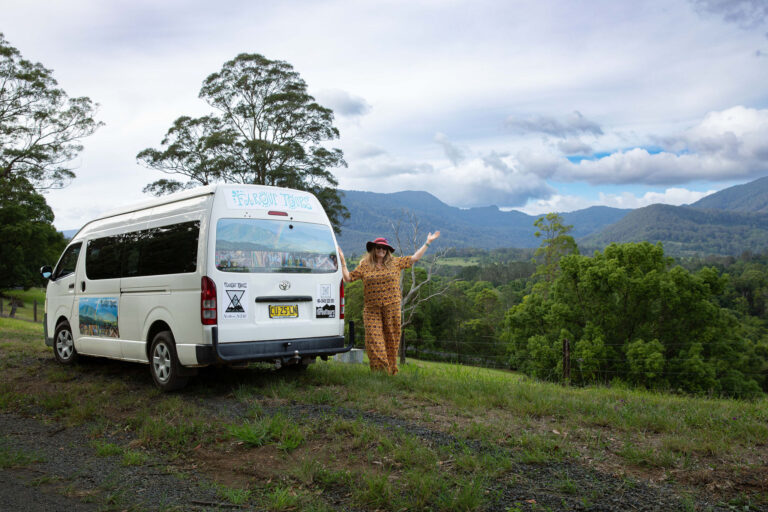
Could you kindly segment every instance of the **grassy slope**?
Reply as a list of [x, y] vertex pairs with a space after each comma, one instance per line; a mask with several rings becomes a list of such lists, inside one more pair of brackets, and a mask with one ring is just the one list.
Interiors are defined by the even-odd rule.
[[37, 301], [37, 321], [42, 322], [44, 312], [45, 294], [45, 290], [41, 288], [31, 288], [27, 290], [0, 290], [0, 295], [4, 301], [3, 308], [3, 315], [7, 317], [10, 311], [9, 298], [13, 298], [20, 299], [24, 302], [24, 306], [17, 309], [16, 316], [17, 319], [32, 321], [34, 318], [34, 301]]
[[[116, 447], [128, 457], [138, 448], [198, 466], [220, 484], [222, 499], [272, 510], [304, 509], [331, 510], [327, 496], [337, 492], [345, 506], [390, 510], [441, 509], [482, 510], [496, 499], [487, 486], [502, 479], [517, 478], [511, 464], [547, 464], [569, 461], [633, 479], [673, 482], [684, 495], [696, 496], [711, 492], [739, 506], [768, 503], [764, 487], [750, 485], [767, 477], [768, 403], [684, 397], [630, 390], [599, 388], [568, 388], [542, 383], [508, 372], [411, 360], [395, 378], [372, 374], [365, 366], [319, 362], [299, 377], [257, 368], [245, 371], [217, 370], [193, 380], [182, 394], [162, 395], [152, 387], [146, 366], [103, 360], [88, 361], [71, 368], [57, 366], [42, 340], [42, 325], [0, 318], [0, 411], [41, 415], [68, 424], [89, 424], [98, 444], [100, 434], [115, 430], [133, 432], [138, 440], [129, 447]], [[474, 445], [491, 447], [503, 457], [455, 446], [426, 446], [406, 429], [368, 422], [370, 416], [389, 418]], [[574, 493], [575, 483], [568, 476], [550, 486], [566, 500]], [[341, 407], [354, 413], [340, 416], [327, 407]], [[74, 399], [75, 393], [90, 397], [88, 401]], [[299, 406], [301, 414], [287, 415]], [[313, 407], [322, 412], [307, 416]]]

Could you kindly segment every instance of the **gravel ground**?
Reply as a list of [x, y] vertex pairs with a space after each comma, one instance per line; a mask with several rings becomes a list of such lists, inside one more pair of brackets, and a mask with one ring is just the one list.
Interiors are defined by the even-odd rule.
[[129, 509], [193, 511], [230, 510], [216, 495], [215, 491], [204, 482], [171, 474], [161, 461], [152, 461], [140, 466], [124, 466], [119, 456], [98, 456], [92, 446], [87, 432], [82, 428], [68, 428], [2, 412], [0, 416], [0, 434], [8, 440], [11, 448], [38, 460], [19, 468], [0, 469], [0, 511], [39, 512], [115, 510]]
[[[100, 510], [199, 511], [244, 509], [222, 501], [210, 483], [201, 475], [177, 475], [161, 460], [152, 460], [140, 466], [124, 466], [119, 456], [98, 456], [84, 427], [69, 428], [13, 414], [0, 413], [0, 437], [7, 440], [7, 447], [33, 457], [36, 461], [19, 467], [0, 469], [0, 511], [95, 511]], [[509, 472], [502, 478], [489, 484], [490, 505], [487, 510], [495, 512], [545, 510], [560, 511], [634, 511], [661, 512], [691, 510], [717, 512], [734, 510], [699, 497], [692, 501], [684, 501], [667, 485], [654, 485], [601, 472], [573, 461], [545, 464], [513, 463]], [[476, 452], [513, 457], [512, 451], [505, 447], [461, 440], [449, 434], [385, 415], [338, 407], [292, 403], [284, 406], [263, 409], [266, 414], [280, 412], [302, 419], [334, 416], [350, 419], [359, 419], [379, 427], [397, 429], [419, 438], [431, 446], [465, 447]], [[186, 395], [185, 399], [209, 410], [212, 415], [230, 419], [247, 417], [247, 407], [233, 398], [203, 399]], [[341, 505], [347, 490], [339, 489], [339, 500], [330, 500], [341, 510], [352, 510]], [[102, 440], [123, 446], [132, 440], [127, 436]]]

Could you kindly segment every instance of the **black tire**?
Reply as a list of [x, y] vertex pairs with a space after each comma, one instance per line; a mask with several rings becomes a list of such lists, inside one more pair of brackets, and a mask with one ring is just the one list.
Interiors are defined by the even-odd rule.
[[73, 365], [78, 359], [78, 354], [74, 346], [72, 331], [68, 322], [64, 321], [56, 326], [53, 345], [54, 357], [60, 364], [67, 365]]
[[173, 336], [170, 331], [161, 331], [153, 339], [149, 355], [150, 372], [157, 387], [163, 391], [171, 391], [181, 389], [186, 385], [188, 378], [181, 375], [181, 366], [178, 360]]

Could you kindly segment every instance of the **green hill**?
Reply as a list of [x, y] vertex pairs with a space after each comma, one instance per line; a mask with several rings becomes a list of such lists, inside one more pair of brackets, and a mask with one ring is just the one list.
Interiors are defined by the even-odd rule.
[[746, 184], [730, 187], [705, 197], [689, 206], [699, 209], [713, 209], [731, 211], [758, 213], [764, 213], [768, 212], [768, 177], [764, 177]]
[[618, 243], [648, 241], [653, 243], [662, 242], [666, 253], [672, 255], [712, 254], [729, 255], [737, 255], [747, 250], [762, 251], [768, 247], [768, 213], [746, 213], [737, 211], [703, 210], [689, 206], [684, 207], [656, 204], [632, 211], [616, 223], [603, 229], [598, 233], [579, 239], [579, 245], [584, 249], [601, 249], [613, 242]]

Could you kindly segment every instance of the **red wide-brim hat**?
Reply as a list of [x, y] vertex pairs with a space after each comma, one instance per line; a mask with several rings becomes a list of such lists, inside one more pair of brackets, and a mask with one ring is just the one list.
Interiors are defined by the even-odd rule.
[[382, 246], [388, 249], [390, 253], [394, 252], [395, 250], [390, 244], [386, 238], [381, 237], [371, 241], [367, 242], [366, 249], [369, 253], [373, 248], [375, 246]]

